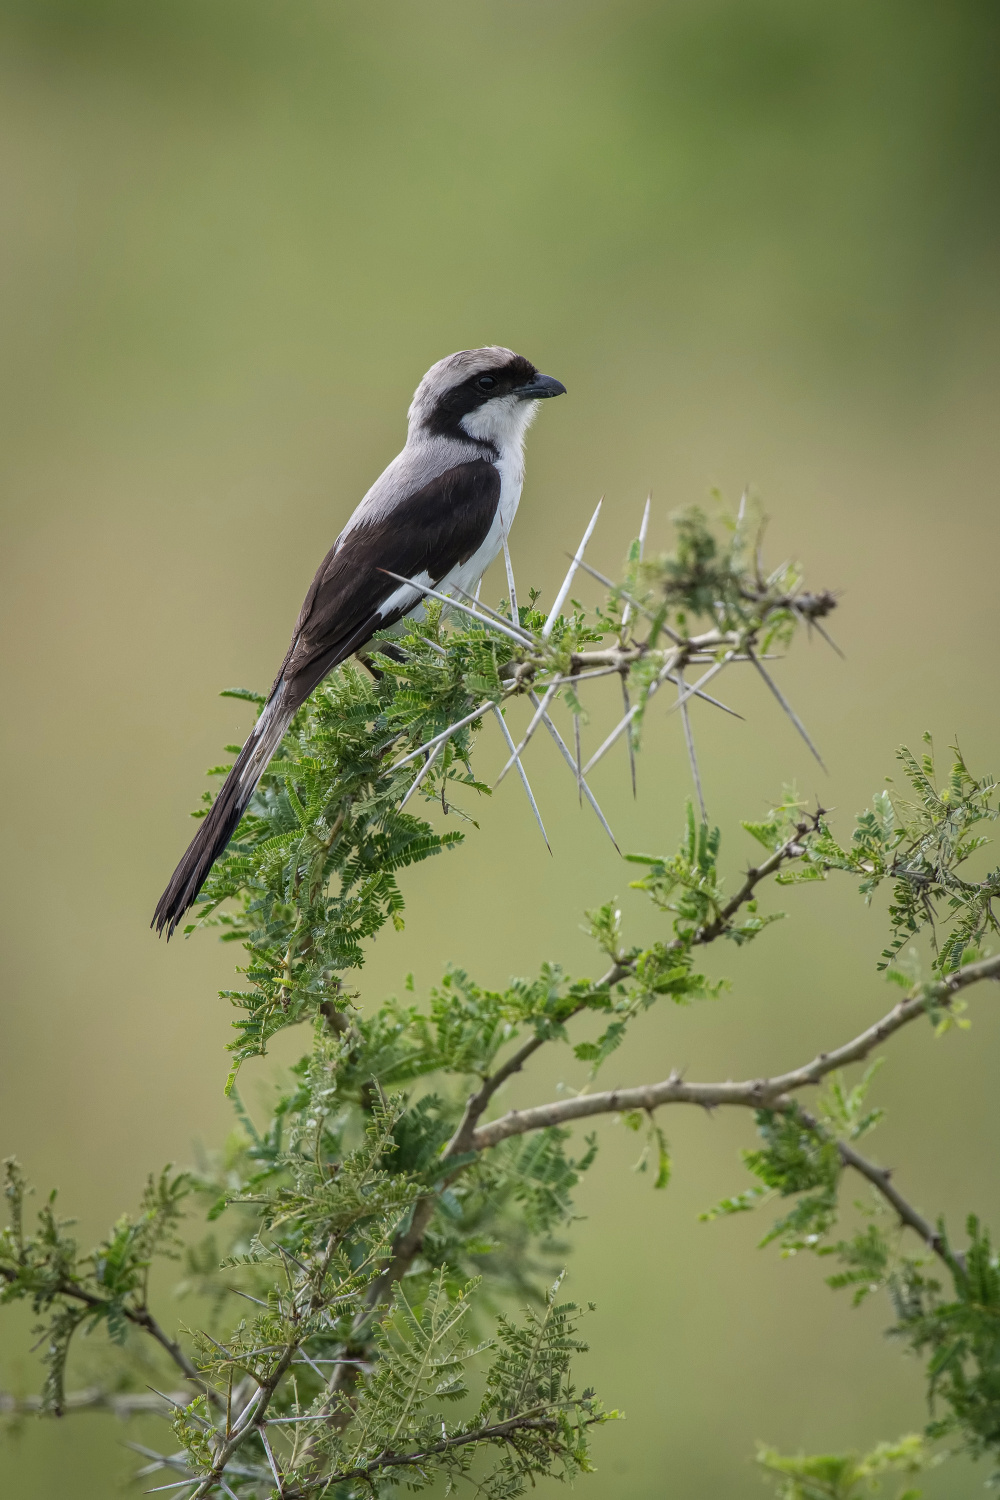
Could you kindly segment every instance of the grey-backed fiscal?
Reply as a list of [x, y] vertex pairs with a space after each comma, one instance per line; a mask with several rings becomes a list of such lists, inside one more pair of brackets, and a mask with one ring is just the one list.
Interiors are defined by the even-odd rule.
[[[490, 346], [457, 352], [433, 364], [418, 386], [409, 410], [407, 442], [362, 499], [321, 564], [303, 602], [286, 655], [257, 722], [156, 907], [152, 925], [169, 936], [196, 899], [212, 867], [227, 846], [295, 712], [336, 665], [363, 648], [375, 633], [423, 610], [422, 586], [455, 595], [474, 592], [482, 575], [500, 551], [515, 516], [523, 486], [523, 440], [540, 401], [565, 393], [565, 386], [507, 348]], [[413, 581], [401, 584], [390, 573]]]

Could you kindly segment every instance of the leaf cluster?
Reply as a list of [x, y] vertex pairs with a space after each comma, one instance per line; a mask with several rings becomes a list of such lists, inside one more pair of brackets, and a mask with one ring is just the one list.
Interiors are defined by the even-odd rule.
[[149, 1176], [137, 1214], [120, 1216], [109, 1233], [94, 1249], [83, 1255], [70, 1231], [75, 1221], [58, 1216], [54, 1190], [40, 1208], [34, 1231], [25, 1224], [25, 1204], [31, 1190], [17, 1161], [10, 1157], [4, 1164], [4, 1191], [10, 1224], [0, 1233], [0, 1304], [26, 1301], [43, 1320], [36, 1329], [46, 1373], [43, 1396], [44, 1408], [60, 1415], [64, 1405], [66, 1364], [74, 1334], [103, 1327], [114, 1344], [123, 1345], [130, 1325], [143, 1326], [148, 1322], [149, 1273], [155, 1258], [179, 1259], [182, 1246], [178, 1230], [193, 1183], [188, 1173], [173, 1173], [169, 1165], [157, 1176]]
[[[485, 1148], [478, 1127], [504, 1083], [542, 1046], [568, 1046], [593, 1078], [652, 1004], [719, 997], [725, 985], [701, 973], [698, 950], [723, 938], [740, 950], [782, 915], [758, 909], [763, 884], [822, 880], [835, 868], [856, 877], [866, 899], [886, 880], [893, 890], [886, 961], [900, 978], [900, 946], [929, 925], [938, 977], [951, 974], [992, 930], [998, 875], [969, 881], [963, 866], [984, 842], [975, 827], [997, 816], [993, 781], [975, 779], [960, 760], [939, 790], [931, 756], [900, 755], [916, 801], [880, 793], [841, 848], [821, 807], [809, 812], [790, 790], [764, 820], [742, 825], [765, 853], [734, 883], [721, 866], [721, 834], [690, 807], [674, 854], [630, 856], [654, 916], [652, 939], [628, 941], [616, 900], [588, 912], [588, 929], [609, 967], [601, 978], [571, 976], [555, 961], [497, 988], [451, 968], [427, 996], [359, 1008], [349, 984], [382, 926], [404, 921], [399, 873], [462, 841], [401, 805], [415, 794], [471, 821], [461, 801], [489, 791], [473, 772], [474, 739], [484, 717], [516, 694], [561, 691], [578, 714], [577, 676], [591, 664], [621, 676], [637, 710], [627, 726], [633, 752], [645, 704], [672, 670], [752, 661], [803, 623], [821, 629], [834, 597], [806, 594], [791, 563], [764, 575], [754, 519], [745, 508], [721, 540], [699, 510], [681, 516], [675, 553], [643, 563], [638, 542], [604, 604], [547, 619], [536, 603], [446, 618], [435, 603], [403, 634], [373, 642], [367, 662], [332, 673], [296, 717], [228, 851], [205, 888], [198, 920], [244, 946], [243, 988], [225, 993], [238, 1012], [229, 1087], [238, 1125], [223, 1151], [205, 1154], [195, 1172], [151, 1178], [137, 1215], [120, 1219], [97, 1249], [82, 1254], [50, 1197], [31, 1232], [25, 1226], [25, 1182], [15, 1163], [7, 1173], [10, 1226], [0, 1241], [0, 1300], [33, 1303], [48, 1362], [47, 1401], [60, 1410], [73, 1332], [103, 1326], [118, 1344], [130, 1328], [146, 1332], [184, 1372], [194, 1396], [173, 1414], [179, 1453], [150, 1456], [191, 1497], [351, 1497], [467, 1480], [491, 1500], [510, 1500], [543, 1476], [570, 1478], [589, 1469], [588, 1432], [607, 1417], [589, 1389], [578, 1394], [570, 1366], [583, 1351], [575, 1305], [559, 1301], [559, 1279], [578, 1181], [596, 1158], [596, 1135], [576, 1149], [562, 1125], [510, 1134]], [[997, 1264], [976, 1220], [964, 1257], [940, 1241], [956, 1290], [950, 1301], [916, 1261], [901, 1259], [872, 1214], [855, 1237], [834, 1240], [847, 1148], [876, 1125], [881, 1113], [866, 1104], [872, 1069], [854, 1086], [835, 1074], [815, 1115], [783, 1096], [756, 1110], [760, 1146], [743, 1154], [754, 1184], [705, 1217], [734, 1214], [777, 1199], [782, 1211], [763, 1242], [839, 1258], [831, 1283], [862, 1297], [883, 1286], [897, 1298], [897, 1333], [927, 1360], [932, 1400], [948, 1410], [931, 1432], [956, 1435], [975, 1452], [996, 1451], [1000, 1434]], [[927, 1457], [916, 1438], [864, 1455], [762, 1458], [785, 1500], [853, 1499], [889, 1471], [915, 1471]], [[312, 1047], [288, 1073], [258, 1124], [233, 1085], [237, 1068], [288, 1025], [310, 1025]], [[153, 1260], [183, 1256], [180, 1289], [209, 1299], [209, 1326], [179, 1344], [158, 1328], [147, 1305]], [[645, 1141], [635, 1168], [665, 1188], [672, 1170], [666, 1137], [649, 1106], [620, 1118]], [[180, 1216], [193, 1198], [205, 1209], [209, 1233], [197, 1244], [180, 1242]], [[690, 634], [691, 618], [712, 622], [700, 638]]]
[[[757, 1461], [765, 1475], [775, 1483], [778, 1500], [860, 1500], [863, 1495], [880, 1492], [882, 1478], [891, 1473], [915, 1474], [935, 1466], [939, 1459], [930, 1453], [923, 1438], [916, 1434], [909, 1434], [891, 1443], [881, 1443], [868, 1453], [862, 1455], [857, 1453], [789, 1456], [762, 1445], [758, 1450]], [[896, 1500], [919, 1500], [920, 1490], [907, 1486], [896, 1491]]]
[[1000, 1483], [1000, 1261], [989, 1234], [974, 1214], [966, 1220], [967, 1248], [961, 1255], [952, 1249], [943, 1221], [939, 1226], [944, 1259], [950, 1274], [950, 1293], [916, 1261], [905, 1261], [890, 1283], [898, 1321], [890, 1331], [926, 1359], [931, 1406], [945, 1411], [932, 1422], [929, 1432], [936, 1437], [958, 1435], [963, 1445], [975, 1458], [987, 1454], [998, 1466], [992, 1483]]
[[1000, 932], [993, 903], [1000, 894], [1000, 868], [987, 872], [981, 880], [970, 880], [960, 872], [968, 860], [989, 841], [977, 828], [1000, 817], [996, 780], [991, 776], [976, 778], [970, 772], [958, 747], [953, 747], [955, 758], [945, 783], [939, 786], [930, 735], [923, 736], [927, 750], [918, 757], [904, 746], [896, 753], [913, 795], [882, 791], [874, 797], [870, 808], [858, 816], [850, 845], [841, 848], [824, 821], [809, 840], [805, 864], [819, 875], [831, 869], [843, 869], [859, 878], [859, 890], [868, 900], [884, 881], [892, 884], [889, 911], [891, 935], [877, 968], [884, 970], [898, 966], [900, 951], [926, 929], [933, 947], [933, 975], [945, 977], [976, 956], [987, 936]]

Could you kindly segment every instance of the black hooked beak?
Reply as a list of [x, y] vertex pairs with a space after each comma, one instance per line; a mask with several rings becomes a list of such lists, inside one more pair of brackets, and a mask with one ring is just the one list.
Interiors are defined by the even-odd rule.
[[520, 399], [531, 400], [544, 399], [557, 396], [566, 393], [566, 388], [561, 382], [554, 378], [543, 374], [536, 374], [530, 382], [516, 389], [515, 393]]

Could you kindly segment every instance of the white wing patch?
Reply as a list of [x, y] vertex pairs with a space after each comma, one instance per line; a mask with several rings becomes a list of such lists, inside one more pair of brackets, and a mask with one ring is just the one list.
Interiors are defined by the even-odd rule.
[[377, 612], [380, 619], [386, 618], [390, 614], [401, 608], [406, 613], [410, 613], [413, 605], [420, 603], [424, 595], [419, 591], [423, 587], [434, 587], [434, 582], [426, 570], [412, 578], [416, 588], [409, 584], [400, 585], [379, 607]]

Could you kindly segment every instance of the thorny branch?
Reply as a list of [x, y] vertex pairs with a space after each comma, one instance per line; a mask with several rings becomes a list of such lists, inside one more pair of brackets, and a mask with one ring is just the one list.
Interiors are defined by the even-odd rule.
[[[895, 1189], [891, 1172], [862, 1157], [849, 1141], [836, 1139], [826, 1118], [817, 1119], [801, 1108], [794, 1096], [845, 1066], [864, 1060], [880, 1044], [923, 1013], [948, 1010], [957, 991], [986, 979], [1000, 979], [1000, 957], [967, 964], [936, 983], [922, 985], [857, 1037], [797, 1068], [771, 1077], [713, 1083], [687, 1082], [676, 1069], [662, 1082], [560, 1099], [482, 1122], [498, 1092], [551, 1037], [551, 1029], [531, 1036], [490, 1072], [482, 1072], [454, 1131], [413, 1201], [416, 1180], [410, 1185], [409, 1210], [388, 1251], [382, 1239], [371, 1251], [361, 1295], [334, 1335], [342, 1343], [323, 1346], [335, 1359], [307, 1352], [309, 1314], [320, 1310], [336, 1241], [331, 1237], [318, 1277], [282, 1244], [276, 1248], [306, 1277], [295, 1292], [287, 1264], [291, 1302], [284, 1328], [253, 1354], [270, 1354], [266, 1373], [210, 1339], [245, 1378], [224, 1397], [155, 1322], [143, 1301], [122, 1306], [123, 1317], [155, 1339], [220, 1414], [209, 1421], [204, 1408], [175, 1395], [110, 1396], [96, 1387], [67, 1397], [65, 1408], [106, 1407], [122, 1415], [185, 1403], [185, 1419], [204, 1429], [188, 1447], [195, 1458], [149, 1454], [155, 1464], [186, 1473], [191, 1500], [221, 1491], [235, 1499], [227, 1481], [243, 1476], [270, 1487], [272, 1477], [283, 1500], [300, 1500], [338, 1484], [359, 1481], [368, 1488], [382, 1472], [417, 1470], [456, 1449], [482, 1443], [513, 1444], [517, 1433], [557, 1434], [557, 1407], [543, 1402], [504, 1421], [448, 1434], [441, 1423], [442, 1441], [427, 1443], [427, 1428], [413, 1432], [398, 1445], [412, 1451], [376, 1450], [386, 1439], [352, 1454], [350, 1469], [322, 1454], [322, 1438], [348, 1425], [360, 1405], [358, 1371], [375, 1369], [381, 1320], [392, 1285], [413, 1269], [442, 1196], [479, 1155], [515, 1137], [607, 1113], [647, 1113], [669, 1104], [732, 1105], [796, 1118], [832, 1153], [834, 1143], [842, 1164], [863, 1176], [909, 1227], [950, 1267], [961, 1262], [938, 1231]], [[452, 712], [464, 716], [440, 731], [441, 718], [426, 718], [419, 734], [390, 727], [377, 752], [388, 764], [404, 742], [431, 737], [393, 762], [392, 772], [423, 757], [423, 765], [396, 809], [400, 812], [437, 764], [438, 773], [452, 754], [451, 737], [491, 711], [498, 717], [510, 756], [502, 774], [515, 764], [540, 827], [541, 821], [520, 756], [543, 723], [605, 828], [611, 832], [583, 777], [625, 733], [634, 785], [634, 734], [649, 698], [668, 680], [678, 689], [672, 709], [680, 711], [705, 830], [708, 825], [687, 705], [692, 696], [726, 709], [703, 688], [733, 662], [753, 665], [807, 744], [817, 754], [801, 721], [761, 663], [770, 660], [769, 642], [781, 638], [781, 616], [818, 625], [836, 604], [833, 594], [804, 594], [787, 568], [743, 586], [739, 596], [752, 608], [731, 607], [732, 593], [708, 593], [709, 604], [689, 607], [716, 621], [716, 628], [693, 635], [680, 609], [670, 626], [667, 605], [650, 596], [630, 577], [628, 590], [610, 582], [583, 561], [583, 552], [597, 519], [596, 511], [542, 627], [522, 625], [508, 556], [509, 619], [467, 594], [467, 604], [426, 589], [427, 594], [505, 638], [508, 662], [483, 677]], [[692, 949], [731, 935], [742, 941], [746, 931], [735, 920], [762, 881], [805, 853], [825, 814], [821, 807], [794, 823], [789, 838], [749, 871], [728, 901], [712, 897], [701, 926], [657, 947], [657, 953]], [[558, 689], [612, 674], [621, 678], [625, 715], [586, 765], [582, 765], [577, 710], [575, 755], [565, 744], [548, 714]], [[609, 647], [581, 648], [602, 638], [575, 616], [569, 626], [558, 617], [578, 566], [607, 583], [622, 610]], [[295, 918], [278, 970], [280, 1007], [287, 1012], [299, 992], [295, 966], [310, 938], [299, 930], [303, 924], [302, 877], [326, 882], [327, 866], [294, 858], [289, 888]], [[611, 1007], [611, 991], [631, 978], [643, 982], [639, 952], [620, 952], [614, 937], [603, 944], [612, 962], [608, 972], [582, 995], [583, 985], [557, 1014], [559, 1029], [590, 1006], [597, 994]], [[281, 1384], [303, 1360], [321, 1380], [311, 1411], [294, 1417], [275, 1414]], [[303, 821], [303, 849], [327, 855], [344, 828], [351, 797], [347, 793], [327, 832], [325, 803], [315, 803], [323, 817]], [[499, 705], [519, 693], [528, 696], [534, 710], [520, 744], [515, 745]], [[317, 1006], [333, 1030], [362, 1047], [366, 1038], [331, 997]], [[69, 1279], [55, 1293], [97, 1309], [108, 1305]], [[41, 1408], [41, 1399], [0, 1396], [0, 1411], [15, 1414]], [[301, 994], [343, 995], [333, 968], [323, 972], [323, 984]], [[294, 1453], [286, 1476], [276, 1434], [294, 1431]], [[237, 1451], [246, 1444], [256, 1445], [251, 1457], [268, 1461], [251, 1468]], [[664, 600], [670, 600], [669, 564], [661, 576]], [[628, 683], [635, 668], [638, 702], [631, 702]], [[634, 632], [640, 617], [650, 624], [644, 640]], [[688, 668], [705, 668], [693, 683], [684, 679]], [[381, 1091], [377, 1071], [363, 1088]], [[430, 639], [425, 644], [440, 658], [447, 652]], [[622, 1013], [630, 1001], [622, 999], [613, 1006]], [[318, 1364], [335, 1367], [327, 1379]], [[640, 561], [648, 506], [638, 548]], [[385, 1223], [401, 1223], [395, 1212]]]
[[[63, 1403], [64, 1412], [83, 1410], [106, 1410], [123, 1420], [140, 1413], [169, 1414], [173, 1408], [186, 1405], [191, 1398], [188, 1391], [158, 1392], [113, 1392], [98, 1386], [94, 1386], [67, 1393]], [[17, 1396], [0, 1391], [0, 1415], [18, 1416], [39, 1414], [46, 1410], [44, 1398], [38, 1395]]]
[[[936, 1005], [945, 1010], [956, 993], [983, 980], [1000, 979], [999, 956], [970, 964], [901, 1001], [881, 1019], [843, 1045], [783, 1074], [739, 1082], [709, 1083], [686, 1082], [676, 1071], [661, 1083], [580, 1096], [522, 1110], [513, 1110], [485, 1126], [477, 1125], [495, 1094], [544, 1044], [544, 1038], [531, 1037], [483, 1081], [469, 1100], [458, 1128], [442, 1154], [442, 1160], [456, 1159], [455, 1171], [442, 1179], [438, 1191], [454, 1182], [468, 1164], [468, 1155], [491, 1149], [511, 1137], [602, 1114], [638, 1111], [650, 1114], [666, 1104], [697, 1104], [708, 1110], [723, 1104], [785, 1112], [792, 1106], [791, 1096], [802, 1088], [815, 1085], [840, 1068], [865, 1060], [877, 1046]], [[868, 1160], [846, 1141], [836, 1142], [843, 1163], [866, 1178], [924, 1243], [947, 1263], [948, 1254], [938, 1231], [903, 1197], [891, 1180], [891, 1171]], [[720, 937], [763, 880], [802, 852], [798, 840], [823, 817], [820, 809], [807, 821], [802, 819], [789, 839], [765, 861], [747, 872], [742, 884], [711, 923], [695, 935], [694, 942], [705, 945]], [[391, 1284], [403, 1277], [419, 1253], [436, 1207], [436, 1194], [430, 1192], [418, 1201], [407, 1230], [396, 1239], [390, 1261], [373, 1287], [369, 1300], [372, 1307], [384, 1298]], [[633, 966], [625, 956], [604, 975], [597, 987], [609, 989], [628, 977]], [[343, 1371], [338, 1368], [328, 1388], [331, 1401], [343, 1383]], [[823, 1127], [800, 1108], [798, 1117], [818, 1132]], [[582, 1002], [566, 1017], [567, 1021], [584, 1009]]]
[[[579, 787], [613, 840], [613, 834], [584, 777], [625, 733], [634, 792], [635, 788], [635, 725], [651, 698], [666, 680], [678, 686], [674, 708], [680, 712], [703, 818], [706, 814], [687, 703], [693, 695], [729, 713], [735, 712], [703, 690], [705, 684], [732, 663], [752, 663], [816, 758], [820, 756], [800, 718], [762, 665], [769, 639], [789, 620], [817, 626], [824, 639], [837, 649], [818, 622], [837, 605], [833, 592], [809, 593], [802, 589], [785, 564], [765, 579], [758, 564], [755, 575], [745, 574], [732, 596], [733, 575], [713, 579], [734, 609], [714, 593], [711, 611], [717, 620], [716, 628], [692, 635], [668, 623], [670, 588], [665, 586], [663, 602], [648, 593], [644, 601], [585, 562], [582, 558], [602, 508], [599, 503], [540, 630], [529, 629], [520, 620], [509, 553], [505, 552], [511, 615], [508, 619], [466, 593], [459, 601], [427, 585], [421, 592], [514, 644], [514, 655], [498, 670], [503, 690], [396, 762], [396, 769], [422, 756], [429, 756], [403, 799], [404, 806], [428, 775], [441, 747], [457, 732], [492, 708], [500, 718], [500, 704], [527, 692], [536, 710], [520, 743], [515, 747], [501, 718], [510, 753], [499, 779], [516, 763], [534, 815], [548, 844], [548, 840], [520, 758], [542, 722], [557, 739]], [[547, 711], [557, 691], [595, 677], [618, 674], [622, 684], [625, 715], [584, 766], [579, 751], [579, 713], [574, 714], [577, 756], [566, 751]], [[620, 613], [614, 644], [589, 649], [553, 647], [550, 637], [578, 567], [605, 585]], [[633, 704], [628, 683], [632, 670], [650, 662], [655, 670]], [[649, 516], [647, 502], [633, 559], [641, 567]], [[686, 666], [707, 665], [707, 670], [691, 688], [683, 684]], [[634, 626], [641, 616], [650, 625], [644, 637], [637, 634]]]
[[[981, 980], [1000, 977], [999, 957], [970, 964], [934, 985], [924, 986], [855, 1038], [831, 1052], [820, 1053], [809, 1064], [772, 1078], [720, 1083], [688, 1083], [676, 1072], [660, 1083], [579, 1096], [509, 1113], [484, 1126], [477, 1125], [499, 1088], [544, 1045], [545, 1038], [534, 1036], [520, 1046], [468, 1099], [462, 1120], [442, 1155], [443, 1162], [494, 1147], [505, 1139], [596, 1115], [636, 1110], [650, 1112], [664, 1105], [676, 1103], [699, 1104], [708, 1109], [721, 1105], [781, 1109], [787, 1105], [787, 1096], [801, 1088], [817, 1084], [830, 1073], [867, 1057], [875, 1047], [936, 1004], [946, 1007], [953, 994]], [[799, 840], [818, 825], [825, 812], [820, 808], [798, 822], [791, 836], [765, 860], [747, 871], [744, 881], [714, 919], [694, 935], [693, 946], [707, 945], [722, 936], [761, 882], [804, 852]], [[392, 1282], [401, 1278], [420, 1251], [424, 1234], [433, 1216], [437, 1195], [428, 1194], [418, 1202], [407, 1230], [394, 1243], [392, 1259], [376, 1286], [381, 1297]], [[624, 954], [598, 982], [595, 989], [611, 989], [633, 973], [634, 963]], [[932, 1247], [937, 1236], [912, 1209], [905, 1219]], [[876, 1166], [867, 1171], [862, 1158], [848, 1162], [882, 1189]], [[449, 1186], [465, 1167], [462, 1161], [440, 1185]], [[583, 1000], [563, 1018], [568, 1021], [585, 1009]], [[676, 938], [666, 949], [680, 947]]]
[[[225, 1406], [223, 1400], [184, 1352], [180, 1344], [166, 1333], [145, 1305], [131, 1306], [127, 1303], [122, 1305], [122, 1314], [131, 1324], [147, 1333], [160, 1345], [183, 1374], [190, 1381], [217, 1407]], [[99, 1311], [104, 1305], [102, 1300], [71, 1280], [67, 1280], [57, 1287], [54, 1294], [64, 1298], [82, 1303], [89, 1308]], [[16, 1272], [0, 1265], [0, 1278], [12, 1282], [16, 1280]], [[0, 1392], [0, 1400], [5, 1399]]]
[[[864, 1060], [881, 1043], [936, 1005], [946, 1009], [958, 991], [985, 980], [1000, 980], [1000, 955], [968, 964], [937, 984], [925, 985], [852, 1040], [831, 1051], [820, 1053], [804, 1066], [768, 1078], [714, 1083], [687, 1082], [675, 1071], [663, 1082], [581, 1096], [521, 1110], [512, 1110], [499, 1119], [472, 1131], [470, 1149], [487, 1150], [510, 1137], [601, 1114], [640, 1111], [650, 1113], [668, 1104], [697, 1104], [709, 1110], [722, 1105], [781, 1111], [790, 1108], [790, 1095], [802, 1088], [815, 1085], [840, 1068]], [[894, 1189], [889, 1171], [871, 1164], [844, 1141], [837, 1144], [844, 1162], [865, 1176], [898, 1212], [902, 1221], [915, 1230], [937, 1254], [944, 1253], [939, 1233]]]
[[[519, 1432], [543, 1432], [552, 1434], [558, 1431], [558, 1420], [542, 1415], [517, 1417], [505, 1421], [454, 1434], [417, 1452], [403, 1453], [383, 1453], [366, 1465], [354, 1469], [338, 1471], [318, 1479], [314, 1488], [325, 1490], [328, 1486], [357, 1479], [366, 1479], [388, 1469], [402, 1467], [413, 1468], [433, 1457], [470, 1444], [507, 1441]], [[286, 1491], [287, 1500], [296, 1500], [312, 1492], [300, 1486]]]

